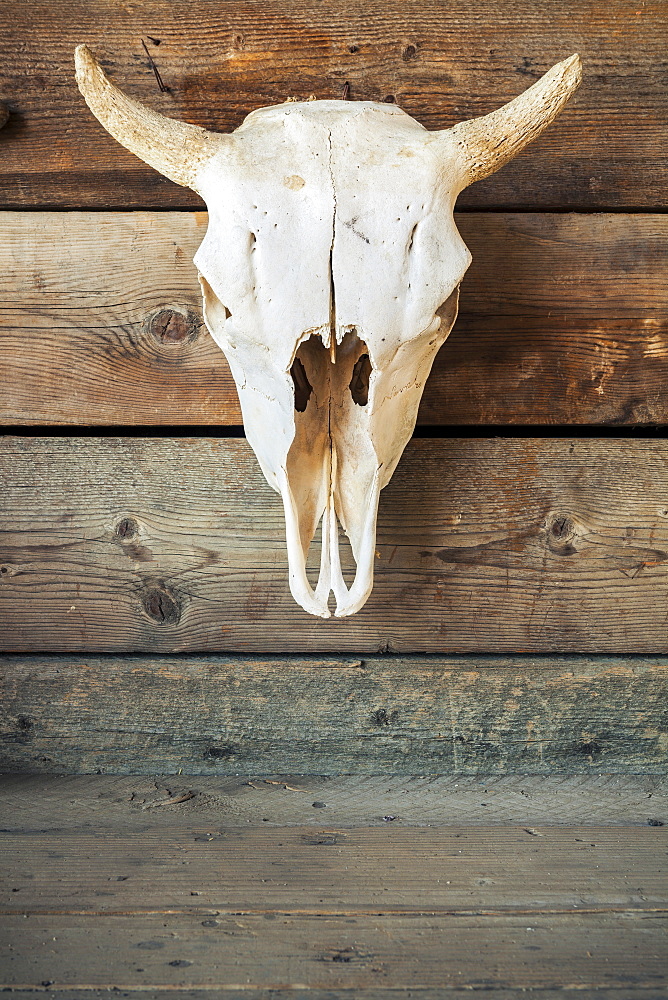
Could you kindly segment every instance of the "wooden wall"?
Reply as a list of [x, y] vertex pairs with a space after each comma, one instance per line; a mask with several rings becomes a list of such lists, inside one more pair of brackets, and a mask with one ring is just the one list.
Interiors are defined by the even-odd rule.
[[[550, 3], [392, 0], [359, 4], [313, 0], [147, 1], [139, 5], [18, 0], [0, 33], [0, 95], [11, 115], [0, 135], [0, 361], [2, 372], [0, 643], [7, 710], [2, 725], [6, 767], [29, 770], [358, 770], [656, 770], [665, 766], [668, 618], [668, 344], [668, 95], [663, 74], [668, 11], [664, 2]], [[475, 260], [464, 282], [460, 318], [437, 360], [420, 412], [418, 432], [381, 499], [376, 588], [366, 608], [353, 618], [323, 622], [303, 613], [289, 597], [280, 501], [267, 487], [241, 434], [239, 408], [228, 366], [203, 326], [193, 257], [207, 218], [197, 196], [159, 176], [115, 143], [89, 113], [74, 84], [72, 50], [82, 40], [91, 45], [116, 83], [158, 111], [214, 129], [234, 128], [252, 108], [294, 97], [340, 98], [394, 101], [430, 129], [488, 112], [523, 90], [555, 62], [579, 50], [585, 82], [555, 124], [508, 167], [463, 192], [456, 220]], [[162, 90], [141, 42], [159, 69]], [[257, 735], [275, 726], [275, 740]]]

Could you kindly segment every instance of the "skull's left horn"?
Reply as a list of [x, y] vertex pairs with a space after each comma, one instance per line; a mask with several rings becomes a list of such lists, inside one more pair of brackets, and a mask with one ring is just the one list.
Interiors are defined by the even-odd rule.
[[575, 54], [551, 68], [545, 75], [523, 93], [499, 109], [483, 117], [462, 122], [439, 134], [449, 143], [454, 141], [465, 166], [461, 189], [493, 173], [516, 155], [551, 123], [580, 84], [582, 77], [582, 67], [579, 55]]
[[91, 111], [109, 133], [122, 145], [152, 167], [178, 184], [196, 189], [196, 177], [202, 166], [229, 140], [227, 136], [210, 132], [200, 127], [171, 119], [153, 111], [123, 93], [109, 81], [94, 55], [86, 45], [79, 45], [75, 51], [76, 78], [80, 90]]

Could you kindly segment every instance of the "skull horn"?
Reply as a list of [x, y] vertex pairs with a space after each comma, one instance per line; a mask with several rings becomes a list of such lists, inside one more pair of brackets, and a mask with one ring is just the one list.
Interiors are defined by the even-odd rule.
[[546, 74], [522, 94], [499, 109], [485, 116], [460, 123], [440, 134], [454, 140], [464, 160], [465, 170], [462, 188], [495, 172], [516, 155], [551, 123], [580, 84], [582, 77], [582, 67], [579, 55], [575, 54], [551, 68]]
[[196, 189], [196, 177], [201, 168], [221, 147], [227, 140], [226, 136], [208, 131], [200, 127], [171, 119], [151, 110], [135, 100], [126, 96], [110, 82], [93, 54], [86, 45], [79, 45], [75, 51], [76, 78], [80, 90], [91, 111], [109, 133], [122, 145], [156, 170], [178, 184]]

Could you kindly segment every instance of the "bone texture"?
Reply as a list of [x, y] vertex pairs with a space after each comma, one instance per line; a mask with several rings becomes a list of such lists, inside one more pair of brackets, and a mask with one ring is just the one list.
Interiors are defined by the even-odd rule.
[[[491, 115], [432, 134], [395, 105], [332, 100], [294, 101], [252, 112], [235, 132], [224, 136], [163, 118], [126, 97], [109, 82], [90, 51], [81, 45], [76, 52], [78, 84], [91, 110], [117, 140], [174, 181], [197, 189], [207, 203], [210, 225], [195, 258], [201, 281], [205, 324], [227, 358], [238, 389], [246, 433], [270, 486], [280, 494], [284, 505], [290, 588], [295, 600], [309, 613], [327, 619], [332, 593], [337, 617], [353, 614], [363, 606], [372, 591], [379, 493], [389, 481], [414, 428], [423, 388], [437, 352], [456, 320], [459, 285], [472, 259], [454, 224], [453, 207], [459, 190], [502, 166], [550, 123], [580, 81], [578, 56], [560, 63], [526, 93]], [[307, 572], [308, 553], [319, 524], [321, 528], [320, 572], [314, 588]], [[340, 527], [348, 537], [357, 569], [346, 583], [339, 553]]]

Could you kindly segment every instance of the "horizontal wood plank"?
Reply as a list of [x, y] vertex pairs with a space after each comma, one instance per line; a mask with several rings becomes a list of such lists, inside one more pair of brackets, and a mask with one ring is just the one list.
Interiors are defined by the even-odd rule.
[[665, 773], [668, 756], [664, 736], [668, 723], [668, 660], [558, 658], [541, 660], [479, 657], [337, 660], [105, 657], [7, 657], [2, 660], [4, 717], [0, 729], [0, 769], [5, 771], [216, 774], [308, 773], [331, 774], [484, 774]]
[[40, 984], [62, 989], [78, 984], [111, 989], [170, 987], [178, 990], [189, 987], [261, 989], [308, 988], [352, 991], [389, 984], [395, 989], [464, 987], [473, 990], [507, 987], [534, 989], [568, 986], [570, 990], [628, 988], [629, 981], [636, 987], [660, 989], [665, 982], [666, 914], [567, 915], [437, 916], [388, 916], [381, 913], [373, 918], [281, 915], [269, 920], [259, 915], [220, 916], [204, 923], [199, 915], [160, 914], [85, 918], [65, 915], [0, 916], [3, 939], [12, 954], [0, 978], [0, 988], [33, 988]]
[[325, 775], [223, 776], [216, 767], [209, 775], [138, 775], [26, 773], [0, 774], [0, 800], [7, 823], [4, 830], [7, 835], [37, 834], [68, 835], [95, 830], [100, 835], [161, 830], [165, 841], [176, 831], [218, 827], [223, 817], [226, 828], [309, 826], [313, 830], [381, 826], [391, 823], [393, 828], [466, 826], [474, 830], [481, 826], [514, 826], [533, 838], [557, 825], [588, 827], [623, 827], [628, 840], [637, 827], [668, 828], [668, 777], [664, 774], [501, 775], [463, 776], [389, 774], [373, 775]]
[[[186, 1000], [202, 1000], [216, 990], [233, 1000], [268, 1000], [270, 990], [288, 999], [439, 1000], [445, 994], [457, 1000], [481, 990], [492, 1000], [517, 1000], [531, 990], [548, 1000], [609, 995], [624, 999], [659, 996], [665, 982], [666, 828], [659, 826], [565, 826], [560, 809], [573, 807], [574, 780], [524, 779], [518, 796], [527, 811], [538, 781], [552, 794], [551, 824], [537, 828], [521, 825], [402, 828], [400, 816], [372, 828], [336, 825], [325, 806], [307, 808], [330, 822], [271, 828], [260, 801], [244, 819], [233, 807], [243, 794], [258, 800], [258, 783], [202, 778], [200, 794], [184, 794], [180, 779], [32, 777], [20, 782], [16, 776], [0, 779], [1, 812], [12, 817], [12, 828], [0, 830], [0, 855], [3, 871], [0, 917], [5, 948], [0, 981], [3, 991], [80, 1000], [114, 990], [137, 1000], [148, 992], [159, 1000], [178, 994]], [[271, 795], [310, 800], [315, 782], [330, 790], [356, 779], [300, 778], [279, 785], [258, 779]], [[440, 785], [442, 808], [454, 803], [458, 783], [401, 778], [406, 796], [424, 800], [425, 785]], [[580, 778], [581, 790], [594, 807], [605, 787], [640, 779]], [[492, 779], [478, 783], [478, 792], [507, 798], [512, 779]], [[382, 785], [356, 780], [358, 796], [365, 784], [378, 805]], [[662, 786], [659, 779], [643, 779], [645, 797]]]
[[[0, 446], [3, 520], [0, 597], [3, 628], [0, 640], [3, 651], [326, 652], [368, 655], [379, 652], [518, 652], [663, 653], [668, 639], [666, 553], [668, 549], [667, 446], [660, 440], [414, 439], [381, 498], [374, 592], [360, 614], [324, 621], [305, 614], [289, 596], [282, 505], [266, 484], [248, 444], [240, 439], [36, 438], [7, 436]], [[320, 564], [317, 543], [309, 555], [311, 571]], [[344, 574], [352, 570], [352, 557], [343, 546]]]
[[[655, 215], [534, 215], [461, 213], [457, 221], [474, 261], [464, 281], [460, 315], [427, 384], [419, 418], [420, 424], [635, 424], [668, 422], [668, 217]], [[207, 228], [204, 213], [6, 213], [0, 219], [0, 363], [5, 374], [0, 421], [9, 424], [241, 424], [236, 392], [225, 358], [202, 324], [200, 293], [192, 258]]]
[[[280, 1000], [443, 1000], [444, 994], [441, 988], [396, 988], [391, 987], [338, 989], [334, 995], [330, 989], [305, 989], [301, 986], [295, 989], [280, 987]], [[86, 984], [50, 992], [47, 988], [45, 996], [52, 1000], [109, 1000], [109, 991], [105, 988], [96, 988]], [[176, 994], [180, 1000], [210, 1000], [210, 990], [170, 985], [166, 989], [157, 988], [151, 990], [151, 1000], [173, 1000]], [[653, 985], [642, 981], [635, 987], [614, 985], [614, 1000], [657, 1000], [657, 991]], [[522, 987], [516, 989], [504, 986], [498, 989], [485, 987], [485, 1000], [527, 1000], [527, 989]], [[274, 1000], [266, 989], [244, 989], [225, 989], [224, 1000]], [[6, 987], [7, 1000], [15, 993], [22, 1000], [44, 1000], [45, 988], [29, 989]], [[540, 989], [540, 1000], [572, 1000], [573, 994], [570, 989]], [[471, 1000], [471, 989], [448, 988], [446, 1000]], [[577, 1000], [601, 1000], [601, 992], [597, 987], [591, 990], [578, 988]], [[146, 991], [140, 986], [137, 990], [123, 988], [123, 1000], [146, 1000]]]
[[[658, 67], [663, 63], [668, 22], [664, 3], [616, 0], [606, 3], [539, 5], [514, 0], [500, 7], [491, 0], [463, 0], [447, 7], [439, 0], [373, 0], [362, 5], [334, 3], [330, 0], [247, 0], [218, 7], [203, 0], [155, 0], [121, 8], [111, 0], [67, 0], [55, 6], [47, 0], [25, 0], [12, 4], [1, 33], [0, 94], [12, 113], [0, 139], [0, 204], [4, 207], [193, 207], [199, 203], [194, 194], [162, 178], [117, 145], [89, 113], [74, 84], [73, 48], [83, 40], [91, 45], [116, 83], [157, 111], [213, 129], [230, 130], [257, 106], [282, 102], [287, 96], [339, 98], [347, 81], [352, 99], [393, 100], [431, 130], [450, 126], [461, 120], [487, 113], [517, 95], [557, 61], [579, 50], [584, 62], [584, 84], [558, 121], [510, 167], [464, 192], [461, 204], [500, 207], [664, 207], [668, 176], [667, 97]], [[148, 55], [157, 67], [165, 90], [160, 89]]]
[[341, 830], [332, 827], [244, 828], [194, 822], [190, 829], [153, 828], [148, 817], [148, 827], [129, 834], [124, 830], [105, 831], [103, 852], [98, 831], [81, 829], [73, 833], [33, 832], [0, 833], [0, 863], [7, 874], [0, 880], [0, 914], [76, 914], [81, 916], [168, 913], [260, 915], [275, 912], [338, 916], [379, 913], [408, 914], [571, 912], [578, 909], [590, 912], [668, 910], [668, 828], [551, 827], [540, 830], [504, 827], [401, 828], [388, 822], [382, 827]]

